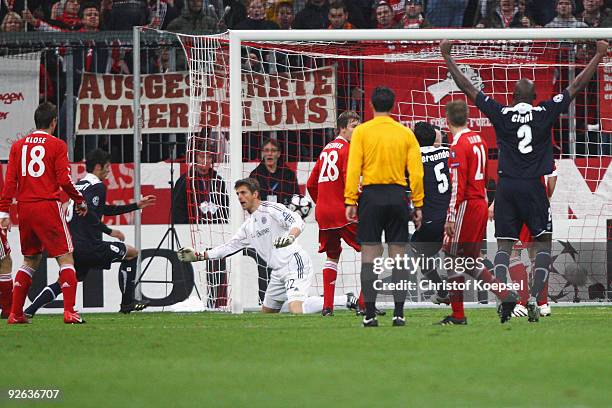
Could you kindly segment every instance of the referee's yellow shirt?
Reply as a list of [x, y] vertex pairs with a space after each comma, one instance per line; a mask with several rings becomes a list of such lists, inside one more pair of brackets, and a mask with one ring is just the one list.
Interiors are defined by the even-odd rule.
[[360, 178], [363, 186], [379, 184], [393, 184], [406, 186], [406, 171], [408, 171], [413, 202], [416, 207], [422, 207], [424, 198], [423, 177], [424, 173], [419, 144], [413, 132], [388, 116], [379, 116], [358, 126], [354, 130], [350, 144], [345, 190], [345, 204], [356, 205], [358, 198], [358, 189]]

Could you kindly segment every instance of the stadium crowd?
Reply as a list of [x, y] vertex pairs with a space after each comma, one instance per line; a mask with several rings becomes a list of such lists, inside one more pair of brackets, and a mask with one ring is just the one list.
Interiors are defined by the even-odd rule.
[[228, 29], [360, 29], [468, 27], [499, 28], [544, 27], [612, 27], [612, 1], [608, 0], [387, 0], [380, 1], [368, 0], [176, 0], [1, 0], [0, 5], [0, 32], [14, 32], [28, 30], [89, 32], [93, 31], [128, 30], [135, 26], [144, 26], [181, 32], [220, 32]]

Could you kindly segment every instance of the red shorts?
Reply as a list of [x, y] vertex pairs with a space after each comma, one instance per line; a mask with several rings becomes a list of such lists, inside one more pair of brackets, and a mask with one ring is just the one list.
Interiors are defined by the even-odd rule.
[[19, 226], [20, 238], [22, 254], [28, 256], [36, 255], [46, 250], [49, 257], [55, 257], [72, 252], [73, 248], [70, 231], [65, 220], [65, 214], [59, 201], [39, 201], [35, 202], [18, 202]]
[[443, 249], [447, 254], [475, 258], [479, 257], [483, 239], [485, 235], [488, 216], [488, 208], [486, 200], [468, 200], [461, 203], [458, 209], [455, 225], [455, 233], [452, 238], [445, 234], [444, 238]]
[[338, 259], [342, 251], [341, 243], [341, 239], [345, 241], [346, 243], [357, 251], [360, 251], [360, 245], [357, 241], [357, 223], [352, 223], [343, 227], [335, 229], [319, 230], [319, 253], [325, 252], [329, 258]]
[[9, 256], [10, 256], [11, 250], [8, 241], [7, 234], [7, 230], [1, 229], [0, 230], [0, 260], [2, 260]]
[[526, 225], [524, 223], [521, 229], [519, 237], [519, 241], [515, 242], [514, 249], [520, 250], [529, 248], [530, 244], [533, 242], [533, 238], [529, 229]]

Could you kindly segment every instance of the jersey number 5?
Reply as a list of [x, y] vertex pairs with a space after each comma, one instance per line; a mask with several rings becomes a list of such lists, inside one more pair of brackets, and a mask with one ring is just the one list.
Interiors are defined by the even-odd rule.
[[321, 170], [318, 181], [320, 183], [322, 182], [335, 181], [339, 178], [339, 170], [337, 166], [338, 157], [338, 153], [335, 149], [330, 151], [321, 153], [321, 158], [323, 161]]
[[438, 189], [440, 194], [444, 194], [448, 191], [449, 185], [448, 176], [442, 172], [445, 163], [442, 162], [435, 165], [434, 168], [435, 175], [438, 182]]
[[39, 145], [33, 147], [30, 151], [30, 159], [28, 162], [28, 145], [24, 145], [22, 149], [22, 155], [21, 159], [22, 169], [22, 176], [30, 175], [32, 177], [38, 178], [44, 174], [45, 170], [45, 165], [43, 161], [46, 152], [44, 147]]

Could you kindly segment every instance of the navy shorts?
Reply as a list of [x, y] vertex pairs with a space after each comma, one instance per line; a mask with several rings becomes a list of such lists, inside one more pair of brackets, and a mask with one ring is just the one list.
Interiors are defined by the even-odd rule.
[[103, 241], [103, 242], [87, 248], [81, 248], [77, 247], [73, 253], [77, 278], [80, 281], [84, 280], [90, 269], [110, 269], [112, 263], [123, 261], [127, 253], [127, 248], [125, 244], [121, 242], [111, 242]]
[[382, 233], [384, 233], [386, 243], [407, 243], [409, 240], [408, 223], [410, 219], [410, 212], [408, 200], [406, 194], [406, 187], [398, 185], [369, 185], [364, 187], [359, 199], [358, 210], [359, 223], [358, 224], [358, 239], [361, 244], [374, 243], [382, 243]]
[[438, 253], [442, 247], [442, 244], [444, 236], [444, 230], [445, 220], [423, 220], [420, 228], [414, 232], [411, 238], [410, 243], [418, 255], [419, 253], [427, 257], [430, 257]]
[[509, 239], [518, 240], [522, 226], [524, 223], [534, 238], [544, 234], [552, 234], [552, 217], [550, 205], [545, 186], [540, 178], [520, 179], [500, 177], [497, 186], [495, 197], [495, 237], [499, 239]]

